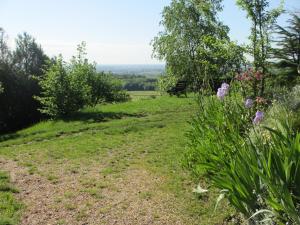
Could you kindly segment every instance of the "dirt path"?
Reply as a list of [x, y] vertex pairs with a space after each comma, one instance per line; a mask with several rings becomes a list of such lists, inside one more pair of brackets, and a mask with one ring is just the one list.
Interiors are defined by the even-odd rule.
[[159, 187], [164, 182], [164, 178], [155, 176], [144, 169], [130, 167], [118, 176], [112, 176], [101, 173], [101, 165], [94, 164], [80, 168], [80, 172], [68, 170], [68, 161], [57, 170], [55, 179], [50, 179], [37, 173], [31, 174], [28, 172], [28, 168], [20, 166], [17, 162], [1, 158], [0, 161], [0, 170], [4, 170], [9, 172], [13, 183], [20, 191], [17, 195], [18, 199], [25, 204], [25, 208], [22, 214], [21, 221], [21, 225], [44, 225], [65, 224], [76, 225], [105, 224], [109, 225], [116, 224], [126, 224], [131, 225], [138, 224], [142, 225], [151, 224], [168, 224], [172, 225], [189, 224], [174, 209], [174, 204], [176, 204], [176, 198], [163, 192]]

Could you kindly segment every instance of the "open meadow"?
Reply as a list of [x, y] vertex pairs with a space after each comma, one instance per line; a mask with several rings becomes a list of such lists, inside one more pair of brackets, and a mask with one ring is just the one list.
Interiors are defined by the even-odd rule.
[[[186, 139], [185, 134], [189, 127], [189, 122], [198, 107], [194, 98], [182, 98], [163, 96], [152, 97], [154, 93], [150, 93], [149, 97], [125, 103], [111, 104], [83, 110], [75, 114], [67, 120], [53, 120], [42, 122], [13, 134], [1, 136], [0, 151], [0, 167], [10, 175], [10, 179], [15, 189], [1, 191], [0, 212], [0, 224], [7, 224], [2, 221], [9, 221], [13, 224], [18, 221], [20, 214], [21, 224], [144, 224], [223, 224], [224, 219], [233, 211], [224, 203], [223, 209], [213, 216], [216, 194], [212, 193], [200, 199], [191, 191], [194, 185], [189, 176], [182, 170], [181, 161], [185, 148]], [[201, 183], [205, 185], [204, 178]]]
[[300, 225], [300, 0], [205, 0], [109, 1], [105, 0], [67, 1], [4, 0], [0, 12], [0, 225]]

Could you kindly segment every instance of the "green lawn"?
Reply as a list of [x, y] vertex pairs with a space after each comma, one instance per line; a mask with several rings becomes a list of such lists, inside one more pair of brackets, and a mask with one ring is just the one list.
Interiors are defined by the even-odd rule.
[[147, 99], [155, 98], [160, 96], [161, 95], [160, 92], [156, 91], [129, 91], [130, 96], [133, 101]]
[[[137, 98], [133, 101], [119, 104], [113, 104], [88, 108], [77, 113], [68, 119], [62, 120], [45, 121], [18, 132], [0, 137], [0, 158], [16, 162], [21, 167], [27, 169], [29, 174], [41, 177], [50, 182], [54, 189], [66, 187], [61, 192], [50, 195], [54, 200], [50, 202], [48, 207], [55, 212], [55, 208], [63, 209], [71, 215], [76, 212], [76, 221], [81, 222], [87, 221], [97, 207], [97, 213], [95, 217], [107, 218], [112, 217], [116, 218], [133, 217], [129, 212], [133, 214], [139, 213], [138, 218], [151, 217], [154, 223], [159, 224], [166, 220], [171, 224], [175, 221], [181, 220], [180, 224], [223, 224], [224, 219], [233, 212], [224, 202], [214, 215], [214, 208], [217, 195], [217, 191], [210, 191], [206, 196], [197, 196], [191, 192], [196, 182], [182, 169], [181, 160], [186, 144], [185, 134], [189, 127], [189, 122], [197, 110], [194, 98], [182, 98], [162, 96], [155, 94], [144, 93], [145, 98]], [[122, 197], [124, 192], [135, 188], [136, 185], [141, 190], [138, 195], [128, 194], [128, 198]], [[21, 212], [28, 215], [34, 210], [34, 202], [26, 208]], [[60, 218], [56, 224], [71, 224], [73, 217], [68, 219]], [[117, 207], [111, 203], [118, 199], [122, 199]], [[135, 207], [133, 202], [140, 202], [144, 207]], [[71, 189], [70, 182], [70, 177], [76, 178]], [[107, 206], [98, 210], [98, 205], [102, 202]], [[83, 200], [77, 198], [81, 195], [88, 196]], [[130, 95], [141, 96], [143, 93], [132, 93]], [[119, 212], [112, 212], [112, 208], [119, 208]], [[200, 183], [205, 186], [205, 179], [200, 179]], [[13, 213], [4, 216], [10, 216], [15, 217]], [[13, 208], [18, 213], [19, 207]], [[1, 195], [0, 202], [4, 201]], [[8, 204], [15, 205], [14, 201]], [[25, 197], [24, 204], [28, 201]], [[160, 209], [160, 203], [164, 209]]]
[[9, 176], [6, 172], [0, 171], [0, 224], [3, 225], [7, 225], [14, 224], [18, 221], [19, 217], [19, 213], [22, 207], [22, 205], [18, 202], [16, 200], [13, 194], [18, 192], [10, 183]]

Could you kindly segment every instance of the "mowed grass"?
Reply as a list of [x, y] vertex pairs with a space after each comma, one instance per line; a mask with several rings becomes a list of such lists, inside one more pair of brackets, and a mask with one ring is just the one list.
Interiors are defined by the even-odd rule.
[[160, 96], [161, 94], [160, 92], [156, 91], [129, 91], [128, 93], [130, 94], [131, 98], [133, 101], [145, 99], [149, 99], [153, 98], [153, 99]]
[[18, 192], [10, 183], [9, 175], [6, 172], [0, 171], [0, 224], [3, 225], [12, 225], [17, 223], [19, 219], [19, 213], [22, 207], [22, 205], [17, 201], [16, 200], [13, 194]]
[[[221, 224], [233, 211], [223, 202], [216, 213], [214, 213], [215, 201], [218, 195], [217, 191], [210, 191], [206, 196], [197, 196], [191, 191], [197, 182], [182, 170], [181, 161], [186, 145], [186, 133], [190, 128], [189, 123], [198, 108], [194, 98], [182, 98], [154, 95], [144, 93], [146, 97], [129, 102], [116, 104], [100, 105], [93, 108], [87, 108], [73, 115], [67, 119], [45, 121], [18, 132], [0, 137], [0, 157], [17, 161], [19, 165], [27, 167], [29, 172], [39, 174], [54, 183], [58, 180], [57, 173], [63, 165], [67, 165], [67, 169], [75, 173], [79, 172], [83, 166], [94, 165], [92, 164], [101, 162], [102, 168], [98, 170], [104, 175], [113, 177], [109, 182], [114, 182], [114, 177], [119, 177], [126, 173], [130, 168], [146, 170], [150, 173], [165, 178], [159, 188], [166, 196], [170, 194], [176, 196], [176, 201], [171, 203], [176, 213], [183, 218], [187, 218], [189, 224]], [[95, 183], [102, 188], [111, 185], [101, 181], [84, 179], [80, 181], [86, 189], [82, 190], [98, 199], [102, 197], [94, 186], [88, 183]], [[156, 193], [146, 192], [139, 196], [144, 199], [152, 198]], [[204, 178], [199, 181], [204, 187], [206, 183]], [[10, 205], [16, 204], [11, 201]], [[72, 206], [67, 207], [71, 210]]]

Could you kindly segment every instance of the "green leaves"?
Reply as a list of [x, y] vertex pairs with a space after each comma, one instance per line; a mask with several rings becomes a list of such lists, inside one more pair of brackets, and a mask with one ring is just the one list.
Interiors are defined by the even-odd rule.
[[299, 14], [291, 14], [291, 18], [287, 21], [289, 26], [283, 27], [277, 25], [275, 30], [275, 34], [276, 34], [278, 38], [272, 42], [274, 42], [275, 46], [272, 50], [272, 58], [276, 59], [275, 67], [280, 70], [279, 71], [274, 78], [277, 83], [283, 84], [289, 86], [293, 86], [297, 80], [298, 76], [298, 68], [300, 64], [300, 55], [298, 54], [300, 51], [300, 44], [299, 40], [300, 32], [300, 18]]
[[123, 101], [128, 100], [128, 95], [121, 91], [121, 85], [118, 80], [109, 75], [102, 73], [97, 73], [95, 65], [88, 62], [86, 58], [85, 47], [85, 43], [83, 43], [78, 46], [78, 54], [72, 58], [72, 60], [68, 63], [64, 62], [61, 56], [55, 59], [46, 72], [44, 77], [39, 81], [42, 91], [42, 96], [35, 98], [40, 102], [42, 106], [40, 109], [41, 112], [52, 117], [58, 117], [65, 116], [77, 111], [85, 106], [91, 105], [95, 105], [102, 102]]
[[217, 12], [221, 10], [221, 0], [202, 1], [196, 0], [172, 0], [170, 5], [164, 8], [161, 23], [164, 27], [164, 31], [159, 33], [152, 41], [153, 49], [153, 56], [159, 59], [167, 61], [167, 71], [170, 76], [166, 76], [166, 79], [173, 77], [182, 80], [186, 80], [195, 91], [199, 90], [202, 85], [219, 81], [223, 75], [232, 77], [234, 71], [240, 67], [243, 61], [243, 49], [236, 44], [230, 41], [228, 36], [229, 28], [221, 23], [217, 18]]
[[[213, 96], [199, 96], [199, 113], [192, 123], [192, 129], [189, 134], [190, 142], [190, 147], [186, 154], [185, 165], [191, 169], [196, 176], [206, 174], [211, 179], [213, 186], [226, 191], [222, 192], [217, 202], [226, 197], [231, 204], [253, 224], [292, 224], [300, 224], [300, 133], [295, 132], [292, 118], [293, 114], [281, 104], [279, 108], [275, 103], [267, 114], [265, 123], [273, 127], [266, 126], [252, 127], [251, 114], [243, 107], [241, 99], [238, 94], [231, 91], [231, 96], [227, 96], [222, 103]], [[231, 85], [233, 90], [235, 85]]]

